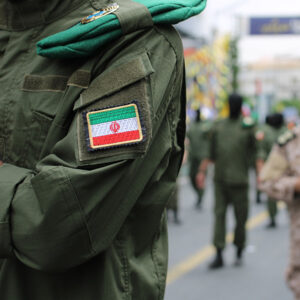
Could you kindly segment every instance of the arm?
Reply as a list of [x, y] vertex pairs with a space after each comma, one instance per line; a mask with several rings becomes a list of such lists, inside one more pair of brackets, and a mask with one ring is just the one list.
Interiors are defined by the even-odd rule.
[[216, 145], [215, 144], [215, 131], [212, 129], [211, 131], [207, 149], [206, 158], [202, 160], [202, 161], [198, 169], [198, 172], [196, 180], [197, 180], [197, 184], [200, 189], [203, 189], [205, 185], [206, 175], [207, 169], [209, 165], [213, 163], [216, 155], [215, 150]]
[[198, 169], [198, 173], [196, 178], [197, 184], [200, 189], [203, 189], [205, 186], [206, 174], [208, 166], [213, 162], [209, 159], [204, 159], [201, 163]]
[[256, 145], [256, 166], [257, 178], [259, 178], [259, 175], [263, 167], [265, 161], [267, 157], [267, 155], [265, 149], [265, 140], [258, 140], [257, 137], [255, 141]]
[[207, 171], [208, 166], [212, 163], [214, 162], [211, 159], [207, 158], [203, 160], [200, 165], [198, 169], [198, 173], [204, 173], [204, 175]]
[[295, 192], [300, 193], [300, 176], [296, 178], [298, 179], [296, 180], [295, 181], [295, 187], [294, 185]]
[[[168, 160], [173, 147], [171, 137], [176, 129], [172, 127], [176, 120], [169, 120], [166, 111], [171, 102], [180, 100], [174, 96], [180, 94], [183, 71], [183, 61], [176, 54], [166, 39], [155, 34], [153, 44], [147, 35], [149, 59], [155, 75], [145, 78], [138, 83], [92, 103], [69, 112], [67, 117], [73, 116], [71, 124], [65, 136], [56, 141], [49, 154], [38, 162], [36, 170], [29, 170], [5, 163], [0, 169], [0, 253], [1, 257], [15, 256], [22, 262], [30, 267], [41, 270], [52, 271], [66, 270], [82, 263], [106, 249], [113, 241], [131, 210], [151, 180], [156, 170]], [[141, 111], [141, 116], [150, 118], [146, 128], [147, 146], [143, 143], [123, 150], [116, 148], [103, 151], [87, 152], [84, 138], [81, 138], [82, 124], [82, 112], [97, 109], [106, 103], [120, 103], [128, 98], [142, 101], [146, 99], [152, 106]], [[130, 45], [132, 52], [125, 48], [117, 56], [124, 60], [125, 52], [130, 53], [130, 57], [142, 42], [137, 40], [135, 44]], [[101, 87], [94, 84], [93, 96], [102, 93]], [[155, 89], [153, 83], [157, 83], [159, 90]], [[164, 72], [159, 71], [163, 64]], [[134, 75], [126, 73], [126, 77]], [[160, 42], [156, 44], [155, 37]], [[151, 94], [152, 99], [146, 98]], [[162, 57], [161, 52], [167, 54]], [[118, 58], [113, 62], [117, 64]], [[109, 71], [112, 67], [105, 70]]]
[[269, 196], [278, 200], [283, 200], [289, 203], [294, 199], [294, 195], [296, 190], [299, 183], [299, 177], [292, 173], [290, 169], [290, 164], [286, 156], [285, 149], [284, 147], [280, 147], [277, 145], [275, 145], [272, 150], [268, 158], [261, 171], [260, 176], [260, 184], [259, 188], [263, 191], [267, 193]]
[[264, 164], [264, 160], [260, 159], [257, 159], [256, 162], [256, 168], [257, 174], [261, 174], [260, 173], [262, 169]]

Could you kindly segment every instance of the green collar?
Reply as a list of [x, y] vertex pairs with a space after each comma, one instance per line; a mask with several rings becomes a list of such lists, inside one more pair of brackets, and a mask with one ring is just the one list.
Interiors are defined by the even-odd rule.
[[19, 31], [38, 26], [42, 24], [49, 23], [65, 15], [81, 5], [88, 0], [0, 0], [0, 29], [15, 31]]
[[[106, 45], [125, 34], [150, 27], [154, 24], [176, 24], [200, 13], [206, 7], [206, 0], [115, 0], [118, 6], [117, 10], [83, 25], [78, 19], [76, 25], [66, 30], [48, 37], [38, 42], [37, 47], [37, 51], [39, 55], [51, 58], [77, 58], [90, 56]], [[106, 6], [96, 14], [100, 14], [109, 7]], [[93, 16], [86, 17], [93, 19]]]

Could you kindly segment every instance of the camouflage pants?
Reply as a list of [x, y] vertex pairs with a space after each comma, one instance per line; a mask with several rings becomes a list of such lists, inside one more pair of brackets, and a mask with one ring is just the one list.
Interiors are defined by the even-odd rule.
[[289, 286], [293, 292], [296, 300], [300, 300], [300, 203], [298, 198], [288, 205], [290, 220], [290, 252], [289, 265], [286, 276], [287, 282]]

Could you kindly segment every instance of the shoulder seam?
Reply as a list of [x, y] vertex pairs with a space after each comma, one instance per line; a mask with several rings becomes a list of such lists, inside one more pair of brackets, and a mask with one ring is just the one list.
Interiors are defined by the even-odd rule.
[[[157, 26], [154, 26], [154, 30], [159, 34], [164, 37], [164, 38], [168, 43], [174, 52], [174, 53], [176, 57], [176, 65], [178, 64], [179, 58], [178, 52], [176, 50], [172, 42], [167, 36], [167, 35], [162, 32]], [[172, 29], [177, 33], [179, 40], [180, 38], [180, 36], [179, 35], [174, 28], [173, 26]]]

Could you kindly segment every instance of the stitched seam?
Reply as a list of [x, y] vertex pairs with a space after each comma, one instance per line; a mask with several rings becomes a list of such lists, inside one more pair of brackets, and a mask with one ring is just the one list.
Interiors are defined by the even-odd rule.
[[159, 297], [161, 294], [161, 288], [159, 283], [161, 279], [160, 276], [159, 268], [157, 259], [156, 255], [156, 249], [155, 242], [157, 237], [157, 233], [156, 233], [153, 239], [152, 244], [152, 251], [151, 251], [153, 263], [155, 270], [156, 279], [156, 284]]
[[93, 253], [96, 253], [96, 251], [93, 246], [92, 238], [88, 227], [88, 223], [85, 217], [81, 203], [82, 202], [80, 202], [75, 189], [71, 182], [70, 178], [67, 173], [63, 172], [67, 178], [66, 179], [64, 182], [60, 183], [60, 185], [64, 185], [66, 182], [70, 186], [72, 190], [78, 205], [80, 212], [81, 220], [85, 227], [88, 234], [88, 237], [90, 245], [90, 249], [91, 249]]
[[[170, 101], [173, 96], [174, 91], [176, 86], [175, 81], [176, 83], [176, 78], [175, 76], [173, 83], [171, 91], [167, 101], [162, 102], [160, 106], [158, 107], [157, 111], [161, 110], [159, 111], [161, 111], [160, 115], [159, 113], [156, 114], [155, 119], [156, 121], [161, 118], [163, 111], [166, 115], [165, 109], [160, 109], [163, 108], [168, 108]], [[172, 49], [174, 53], [176, 59], [175, 70], [174, 70], [172, 75], [175, 74], [177, 74], [178, 68], [178, 57], [174, 47], [167, 37], [156, 27], [154, 27], [154, 29], [157, 33], [158, 34], [164, 37], [164, 38]]]
[[[122, 249], [121, 252], [121, 257], [123, 264], [122, 262], [122, 267], [124, 274], [124, 294], [125, 298], [123, 299], [130, 299], [130, 293], [129, 276], [129, 271], [128, 260], [126, 255], [124, 249]], [[123, 244], [122, 247], [123, 248]]]

